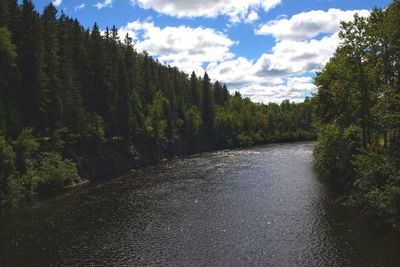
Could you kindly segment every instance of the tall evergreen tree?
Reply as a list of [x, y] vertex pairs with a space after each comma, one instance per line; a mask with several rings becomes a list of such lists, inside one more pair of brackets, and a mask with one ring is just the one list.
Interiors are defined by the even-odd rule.
[[44, 54], [43, 71], [46, 75], [46, 79], [43, 86], [44, 107], [43, 108], [46, 118], [46, 125], [54, 129], [60, 126], [63, 107], [62, 105], [61, 84], [59, 68], [60, 59], [59, 58], [59, 50], [58, 37], [57, 20], [56, 16], [57, 12], [56, 8], [50, 3], [44, 10], [42, 17], [43, 30], [45, 34], [43, 36], [43, 41], [45, 52]]
[[210, 136], [213, 134], [214, 122], [214, 102], [212, 88], [210, 81], [210, 79], [207, 73], [205, 73], [203, 78], [202, 81], [202, 119], [203, 119], [205, 135]]
[[24, 33], [20, 37], [18, 48], [18, 57], [20, 69], [21, 79], [19, 94], [21, 118], [25, 126], [26, 125], [32, 126], [38, 129], [42, 130], [46, 120], [45, 119], [44, 108], [46, 104], [45, 101], [45, 85], [47, 78], [47, 76], [43, 69], [44, 65], [44, 51], [42, 35], [43, 33], [43, 28], [41, 27], [40, 18], [35, 9], [31, 0], [24, 0], [22, 4], [22, 9], [21, 28], [24, 29]]
[[0, 27], [0, 58], [2, 59], [0, 62], [0, 135], [5, 135], [7, 136], [15, 131], [17, 120], [16, 100], [17, 96], [15, 93], [15, 88], [17, 85], [16, 81], [17, 77], [16, 68], [16, 64], [15, 64], [17, 55], [15, 46], [12, 41], [11, 34], [5, 27]]

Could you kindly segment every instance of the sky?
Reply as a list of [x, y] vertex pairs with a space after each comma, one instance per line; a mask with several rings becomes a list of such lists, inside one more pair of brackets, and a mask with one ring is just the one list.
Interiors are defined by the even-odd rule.
[[206, 71], [213, 81], [226, 83], [231, 92], [237, 91], [256, 102], [280, 102], [286, 99], [299, 102], [317, 90], [313, 83], [316, 71], [320, 70], [326, 64], [340, 42], [338, 35], [340, 28], [340, 21], [350, 21], [356, 12], [361, 16], [367, 16], [372, 8], [377, 7], [383, 8], [392, 1], [386, 0], [204, 0], [38, 0], [33, 0], [39, 12], [50, 2], [70, 17], [77, 18], [85, 27], [91, 28], [96, 21], [102, 29], [115, 25], [119, 30], [121, 40], [127, 33], [133, 38], [135, 47], [139, 51], [145, 50], [155, 58], [168, 65], [175, 66], [189, 74], [194, 70], [199, 77]]

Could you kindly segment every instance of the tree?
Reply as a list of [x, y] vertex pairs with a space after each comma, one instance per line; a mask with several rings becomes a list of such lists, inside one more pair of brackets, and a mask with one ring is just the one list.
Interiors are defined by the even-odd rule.
[[16, 169], [15, 162], [15, 154], [11, 145], [7, 143], [3, 136], [0, 136], [0, 203], [7, 197], [9, 190], [9, 181], [15, 173]]
[[400, 111], [399, 65], [400, 59], [400, 1], [395, 1], [384, 9], [374, 9], [368, 18], [362, 18], [356, 15], [353, 21], [342, 24], [342, 30], [340, 34], [341, 44], [334, 55], [322, 71], [317, 74], [316, 83], [319, 89], [311, 101], [315, 111], [314, 124], [317, 128], [318, 140], [315, 152], [315, 163], [319, 170], [338, 181], [346, 188], [345, 192], [351, 192], [353, 201], [372, 213], [387, 221], [394, 222], [399, 221], [400, 178], [400, 150], [399, 145]]
[[43, 111], [43, 108], [45, 104], [45, 93], [44, 89], [47, 76], [43, 69], [44, 51], [42, 35], [43, 31], [40, 22], [39, 15], [35, 12], [33, 3], [29, 0], [24, 0], [22, 3], [22, 9], [21, 28], [24, 29], [24, 34], [20, 36], [21, 38], [17, 49], [21, 78], [21, 82], [19, 92], [19, 105], [22, 120], [24, 125], [32, 126], [38, 129], [43, 129], [45, 124], [45, 115]]
[[186, 136], [193, 140], [194, 138], [198, 137], [201, 132], [202, 125], [202, 121], [201, 114], [199, 110], [196, 106], [193, 106], [187, 110], [185, 114], [185, 126]]
[[155, 95], [153, 102], [148, 107], [147, 116], [145, 122], [145, 127], [147, 136], [154, 144], [159, 145], [163, 145], [166, 132], [167, 128], [167, 121], [165, 115], [169, 107], [169, 102], [167, 98], [159, 91]]
[[43, 109], [46, 117], [46, 121], [45, 125], [53, 129], [58, 127], [61, 121], [62, 111], [63, 111], [61, 89], [61, 81], [59, 77], [59, 65], [60, 61], [59, 56], [58, 33], [56, 16], [57, 12], [56, 8], [50, 3], [44, 10], [42, 17], [43, 30], [45, 33], [43, 36], [44, 49], [47, 53], [44, 53], [43, 72], [46, 73], [46, 79], [43, 85], [43, 97], [44, 104]]
[[[163, 157], [182, 150], [182, 145], [191, 142], [196, 145], [186, 147], [187, 151], [193, 153], [204, 149], [201, 144], [210, 149], [269, 142], [274, 136], [274, 140], [296, 140], [312, 135], [306, 106], [287, 102], [281, 106], [256, 104], [236, 93], [231, 96], [226, 85], [219, 82], [212, 83], [207, 73], [198, 78], [194, 72], [189, 75], [175, 67], [161, 63], [146, 52], [137, 52], [128, 34], [121, 42], [116, 27], [102, 29], [95, 23], [91, 29], [86, 29], [75, 19], [70, 18], [64, 13], [57, 14], [57, 10], [51, 3], [40, 13], [36, 11], [32, 0], [0, 0], [0, 133], [4, 158], [0, 182], [3, 198], [11, 199], [34, 193], [63, 188], [69, 184], [62, 177], [66, 175], [59, 168], [72, 169], [68, 157], [88, 162], [95, 158], [102, 157], [110, 151], [116, 151], [126, 157], [130, 154], [141, 157], [145, 160]], [[380, 100], [382, 115], [395, 108], [395, 103]], [[385, 120], [391, 141], [395, 135], [395, 126], [390, 118]], [[385, 93], [386, 99], [394, 93]], [[376, 36], [387, 36], [381, 32]], [[14, 168], [7, 163], [14, 162]]]
[[202, 117], [204, 128], [204, 132], [206, 136], [212, 136], [214, 128], [214, 100], [210, 80], [207, 73], [205, 73], [202, 82]]
[[199, 107], [200, 107], [200, 101], [198, 85], [198, 80], [196, 75], [194, 71], [193, 71], [190, 77], [190, 88], [191, 104], [196, 106]]
[[17, 55], [16, 51], [16, 47], [12, 41], [11, 34], [4, 26], [0, 30], [0, 58], [2, 59], [0, 63], [0, 135], [8, 135], [10, 132], [10, 128], [15, 128], [15, 123], [17, 123], [16, 105], [15, 101], [16, 97], [13, 86], [14, 88], [17, 84], [16, 81], [17, 77], [16, 70], [16, 59]]

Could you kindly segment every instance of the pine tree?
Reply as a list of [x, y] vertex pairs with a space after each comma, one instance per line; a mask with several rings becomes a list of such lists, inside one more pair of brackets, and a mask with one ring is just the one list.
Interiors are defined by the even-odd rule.
[[0, 27], [0, 58], [2, 59], [0, 63], [0, 135], [8, 135], [12, 129], [16, 122], [16, 105], [15, 101], [16, 97], [14, 90], [14, 88], [16, 85], [16, 67], [15, 63], [17, 55], [15, 46], [12, 41], [11, 34], [5, 27]]
[[21, 28], [24, 29], [24, 33], [20, 37], [18, 48], [18, 55], [21, 78], [21, 82], [19, 92], [19, 106], [22, 120], [24, 125], [35, 127], [38, 130], [42, 130], [45, 125], [45, 115], [43, 111], [45, 106], [45, 93], [44, 89], [47, 76], [43, 70], [44, 62], [44, 50], [42, 38], [43, 31], [40, 23], [40, 19], [38, 14], [35, 10], [34, 6], [31, 0], [24, 0], [22, 4], [22, 9]]
[[191, 104], [199, 107], [200, 107], [200, 101], [198, 84], [198, 80], [196, 75], [194, 71], [193, 71], [190, 77], [190, 86]]
[[214, 124], [214, 115], [215, 117], [214, 108], [214, 102], [211, 83], [207, 73], [205, 73], [202, 82], [202, 116], [204, 127], [204, 132], [206, 136], [212, 136], [213, 132]]
[[46, 52], [44, 55], [43, 71], [47, 76], [43, 86], [44, 107], [43, 108], [46, 118], [46, 125], [53, 129], [60, 127], [62, 112], [63, 108], [62, 104], [61, 85], [59, 66], [60, 61], [59, 56], [58, 31], [57, 26], [57, 17], [56, 19], [57, 12], [56, 8], [50, 3], [44, 10], [42, 17], [43, 30], [45, 33], [43, 37], [44, 48]]

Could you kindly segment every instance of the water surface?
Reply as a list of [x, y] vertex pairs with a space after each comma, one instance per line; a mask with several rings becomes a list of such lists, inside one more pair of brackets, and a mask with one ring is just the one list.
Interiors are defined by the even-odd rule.
[[250, 148], [206, 153], [185, 158], [165, 161], [155, 166], [133, 171], [129, 174], [109, 181], [71, 191], [54, 199], [43, 201], [10, 211], [3, 211], [0, 215], [0, 266], [63, 266], [130, 266], [134, 265], [191, 266], [394, 266], [400, 266], [400, 237], [388, 229], [379, 229], [360, 217], [358, 213], [332, 204], [332, 195], [325, 184], [312, 169], [312, 154], [314, 143], [279, 144]]

